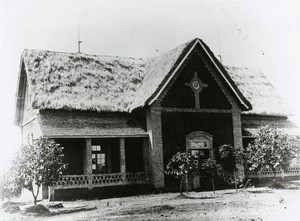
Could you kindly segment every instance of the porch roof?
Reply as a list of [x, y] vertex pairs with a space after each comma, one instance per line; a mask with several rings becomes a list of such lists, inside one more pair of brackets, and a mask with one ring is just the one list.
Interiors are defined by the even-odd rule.
[[277, 128], [283, 132], [291, 136], [299, 136], [300, 134], [300, 129], [293, 122], [289, 120], [284, 117], [279, 118], [277, 117], [268, 117], [262, 118], [258, 116], [257, 118], [252, 117], [242, 116], [242, 133], [243, 137], [251, 137], [258, 132], [260, 127], [268, 125], [268, 126]]
[[137, 120], [130, 116], [125, 114], [85, 114], [77, 112], [75, 113], [68, 113], [54, 114], [50, 111], [44, 111], [39, 113], [38, 120], [43, 136], [53, 138], [83, 137], [147, 137], [148, 135], [146, 131], [142, 127]]

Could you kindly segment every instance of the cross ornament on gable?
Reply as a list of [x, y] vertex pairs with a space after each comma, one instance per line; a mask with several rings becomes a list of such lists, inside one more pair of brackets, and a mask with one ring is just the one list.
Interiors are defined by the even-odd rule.
[[208, 86], [206, 83], [205, 85], [199, 77], [198, 79], [198, 75], [196, 71], [194, 72], [194, 76], [190, 81], [190, 82], [184, 84], [187, 86], [189, 86], [194, 93], [195, 95], [195, 108], [200, 109], [200, 98], [199, 94], [203, 89], [204, 88]]

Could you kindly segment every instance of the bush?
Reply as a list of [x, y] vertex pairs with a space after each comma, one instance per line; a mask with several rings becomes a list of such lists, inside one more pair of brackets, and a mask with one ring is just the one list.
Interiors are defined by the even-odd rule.
[[171, 175], [180, 180], [180, 192], [182, 195], [182, 189], [183, 183], [185, 180], [186, 186], [186, 190], [188, 191], [189, 190], [189, 186], [188, 182], [190, 175], [198, 169], [198, 159], [194, 157], [191, 153], [183, 152], [179, 152], [172, 156], [172, 157], [166, 167], [166, 169], [165, 173]]
[[299, 152], [299, 139], [297, 138], [290, 137], [286, 134], [276, 128], [272, 128], [268, 126], [265, 126], [260, 129], [258, 133], [254, 137], [254, 141], [247, 146], [246, 151], [246, 161], [250, 170], [258, 171], [266, 169], [273, 171], [274, 175], [274, 179], [276, 176], [275, 170], [287, 170], [289, 167], [293, 158], [295, 158]]

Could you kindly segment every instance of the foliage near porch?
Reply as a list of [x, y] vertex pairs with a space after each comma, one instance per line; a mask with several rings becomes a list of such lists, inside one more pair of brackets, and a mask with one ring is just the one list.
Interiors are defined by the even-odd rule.
[[39, 138], [34, 140], [31, 144], [27, 144], [22, 146], [12, 164], [11, 176], [14, 178], [14, 182], [19, 185], [31, 191], [32, 195], [34, 199], [34, 204], [36, 204], [40, 189], [41, 185], [49, 186], [61, 176], [67, 165], [63, 161], [63, 152], [62, 154], [63, 147], [53, 141], [46, 138]]
[[254, 171], [271, 170], [275, 177], [277, 173], [275, 172], [281, 169], [286, 171], [290, 167], [292, 159], [300, 156], [299, 138], [290, 137], [277, 129], [266, 126], [261, 128], [260, 128], [259, 132], [254, 136], [254, 141], [247, 146], [245, 152], [245, 158], [248, 165], [250, 171]]

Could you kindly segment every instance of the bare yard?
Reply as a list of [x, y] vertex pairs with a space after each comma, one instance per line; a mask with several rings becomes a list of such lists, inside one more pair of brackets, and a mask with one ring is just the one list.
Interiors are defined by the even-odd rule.
[[[246, 191], [224, 190], [218, 191], [214, 194], [211, 192], [191, 192], [188, 197], [181, 196], [177, 193], [155, 194], [132, 197], [118, 198], [99, 200], [82, 200], [65, 202], [61, 202], [65, 207], [61, 209], [51, 209], [52, 215], [44, 216], [33, 216], [23, 215], [19, 213], [15, 214], [7, 214], [1, 209], [0, 220], [59, 220], [64, 221], [75, 220], [79, 221], [88, 220], [111, 220], [115, 221], [126, 220], [200, 220], [211, 221], [242, 220], [257, 221], [266, 220], [270, 221], [275, 220], [281, 221], [286, 220], [299, 220], [300, 214], [300, 189], [294, 189], [276, 190], [265, 188], [253, 188]], [[29, 204], [24, 204], [19, 207], [23, 210]], [[86, 207], [90, 211], [83, 211]], [[49, 202], [41, 202], [46, 205]]]

